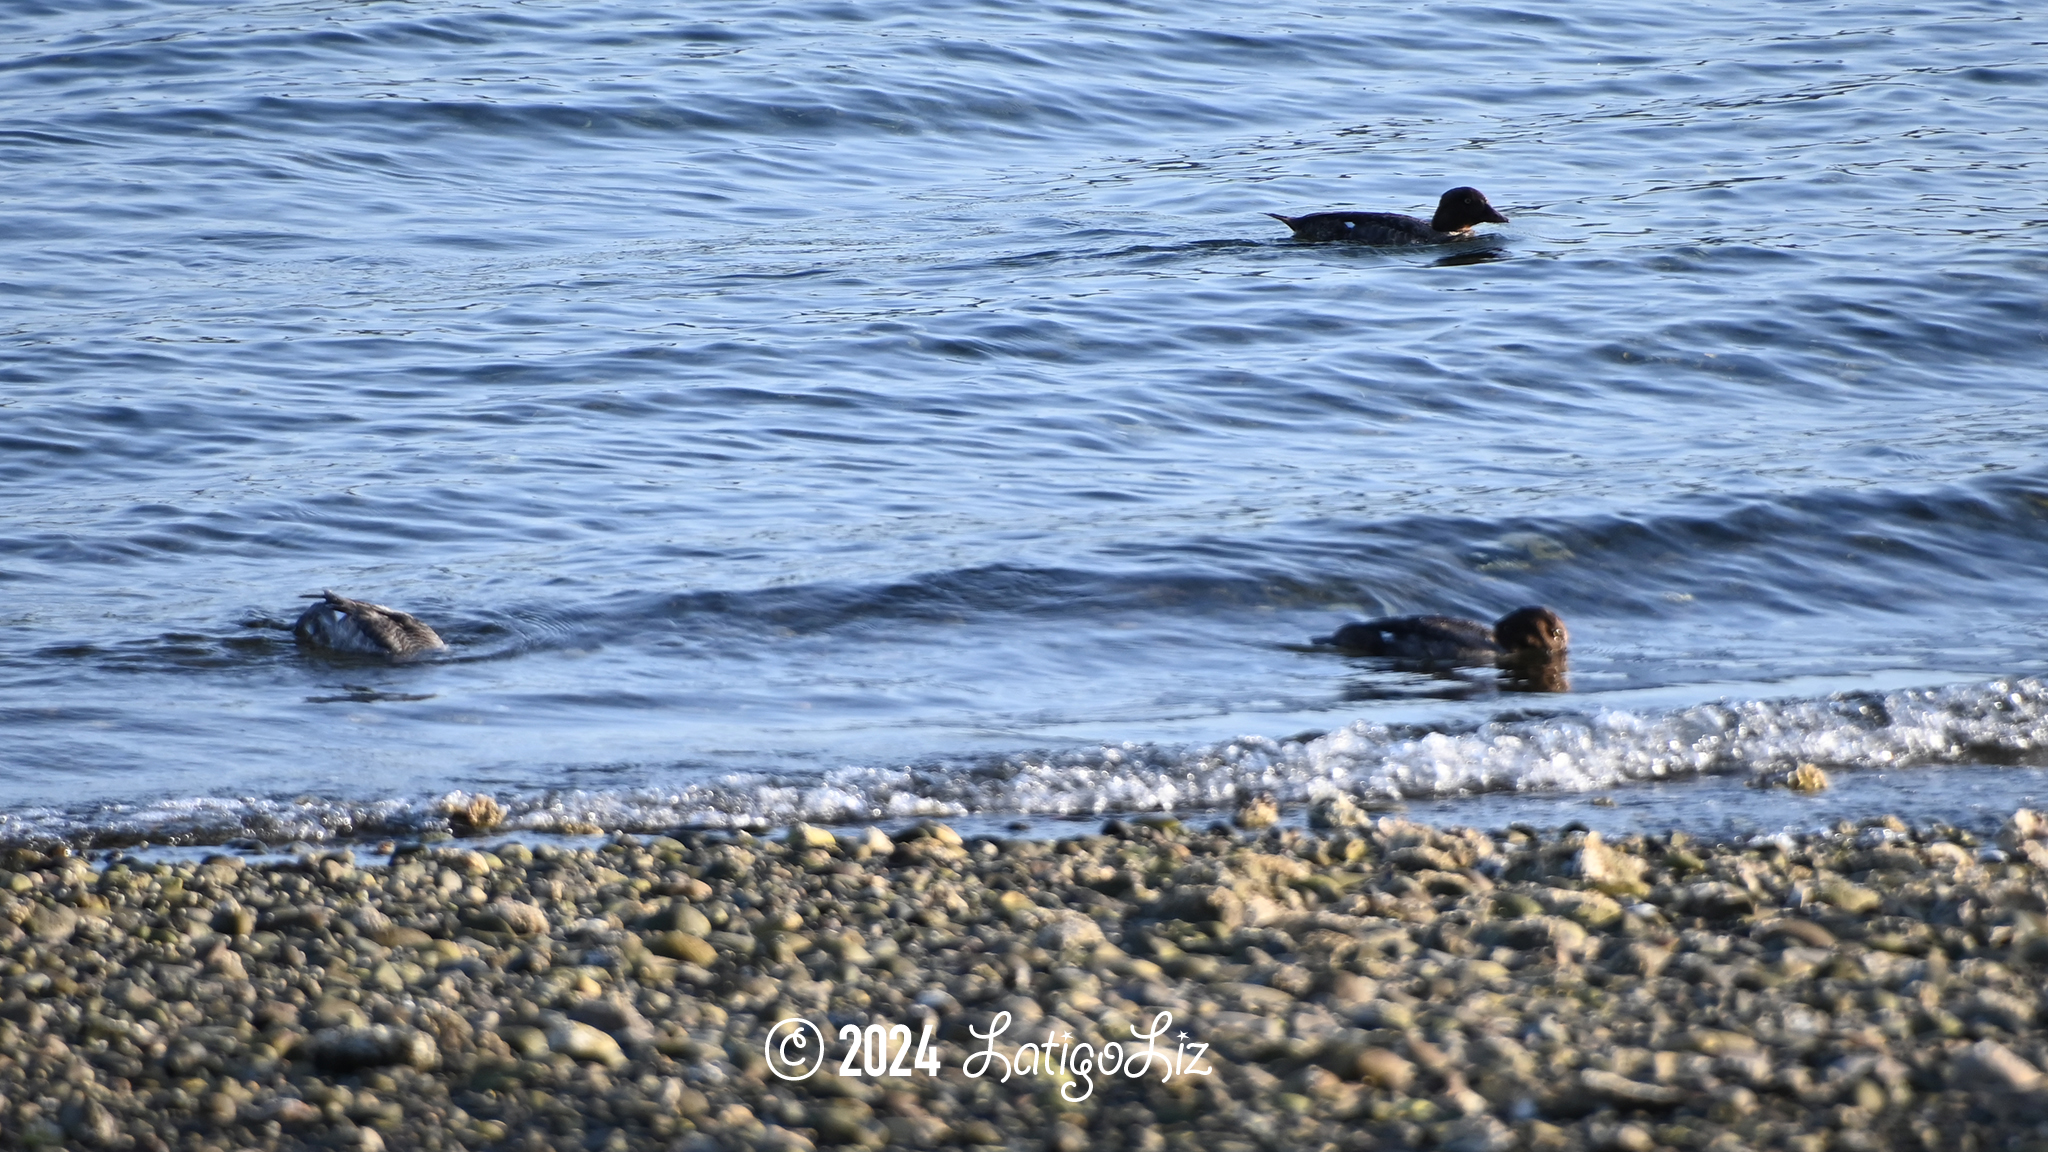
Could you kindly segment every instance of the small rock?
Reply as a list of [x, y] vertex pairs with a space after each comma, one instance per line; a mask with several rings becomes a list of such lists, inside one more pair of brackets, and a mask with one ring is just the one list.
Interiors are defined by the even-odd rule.
[[563, 1019], [547, 1030], [548, 1045], [553, 1051], [567, 1055], [575, 1059], [617, 1066], [627, 1062], [627, 1058], [617, 1041], [607, 1033], [589, 1024], [579, 1021]]
[[859, 1146], [869, 1143], [870, 1134], [876, 1134], [872, 1125], [872, 1108], [862, 1100], [844, 1097], [822, 1100], [812, 1107], [808, 1119], [826, 1144]]
[[325, 1116], [320, 1108], [302, 1099], [291, 1097], [280, 1097], [268, 1110], [268, 1117], [287, 1127], [301, 1126], [321, 1121]]
[[506, 814], [504, 808], [491, 796], [484, 794], [471, 794], [457, 791], [441, 799], [439, 809], [449, 821], [451, 830], [458, 836], [480, 835], [491, 831], [502, 823]]
[[1671, 949], [1641, 940], [1628, 942], [1614, 957], [1609, 966], [1613, 972], [1655, 979], [1670, 961]]
[[742, 958], [750, 956], [756, 951], [757, 942], [753, 935], [737, 932], [715, 931], [706, 939], [717, 951], [729, 953]]
[[1758, 1099], [1754, 1091], [1746, 1087], [1731, 1084], [1722, 1086], [1713, 1093], [1712, 1102], [1708, 1115], [1719, 1123], [1732, 1123], [1752, 1114], [1758, 1109]]
[[1757, 1041], [1751, 1036], [1738, 1032], [1705, 1029], [1692, 1032], [1688, 1038], [1692, 1047], [1697, 1051], [1708, 1056], [1720, 1056], [1725, 1054], [1751, 1052], [1758, 1048]]
[[1367, 813], [1346, 793], [1317, 799], [1310, 807], [1309, 820], [1311, 827], [1322, 829], [1335, 829], [1360, 825], [1368, 819]]
[[1358, 1007], [1352, 1014], [1354, 1021], [1363, 1027], [1391, 1028], [1397, 1030], [1406, 1030], [1414, 1025], [1414, 1012], [1407, 1005], [1397, 1001], [1376, 999]]
[[788, 830], [786, 841], [791, 847], [802, 849], [835, 849], [838, 845], [838, 841], [830, 831], [800, 821]]
[[326, 1028], [315, 1033], [305, 1042], [305, 1052], [317, 1067], [332, 1071], [352, 1071], [368, 1067], [404, 1065], [424, 1070], [439, 1066], [439, 1048], [431, 1036], [414, 1028], [378, 1024], [366, 1026]]
[[1065, 1122], [1053, 1124], [1050, 1137], [1045, 1143], [1046, 1152], [1083, 1152], [1091, 1146], [1086, 1132], [1076, 1124]]
[[1625, 1123], [1614, 1128], [1599, 1142], [1599, 1147], [1616, 1152], [1649, 1152], [1657, 1146], [1656, 1140], [1644, 1126], [1633, 1123]]
[[1579, 1077], [1582, 1087], [1597, 1097], [1631, 1107], [1659, 1108], [1672, 1106], [1684, 1099], [1685, 1093], [1678, 1088], [1635, 1081], [1615, 1073], [1596, 1069], [1583, 1069]]
[[1359, 1079], [1368, 1080], [1385, 1088], [1396, 1095], [1404, 1094], [1415, 1078], [1416, 1070], [1413, 1062], [1386, 1048], [1370, 1047], [1359, 1053], [1354, 1063], [1354, 1073]]
[[228, 947], [225, 940], [210, 950], [204, 958], [204, 970], [233, 980], [247, 980], [247, 973], [240, 955]]
[[1039, 947], [1055, 953], [1090, 947], [1104, 943], [1105, 938], [1100, 926], [1092, 919], [1086, 916], [1070, 912], [1061, 914], [1039, 929], [1036, 940]]
[[1882, 896], [1874, 890], [1837, 879], [1824, 882], [1819, 886], [1817, 894], [1819, 899], [1853, 915], [1864, 915], [1880, 908], [1883, 902]]
[[717, 962], [717, 950], [709, 941], [698, 935], [682, 931], [668, 931], [652, 936], [647, 942], [649, 950], [658, 955], [708, 968], [712, 967]]
[[1493, 1116], [1481, 1114], [1452, 1123], [1447, 1132], [1445, 1140], [1440, 1146], [1444, 1152], [1506, 1152], [1517, 1147], [1518, 1141], [1514, 1133]]
[[1954, 1081], [1958, 1086], [1984, 1088], [2003, 1092], [2022, 1093], [2035, 1091], [2043, 1085], [2043, 1073], [2031, 1063], [1995, 1041], [1981, 1040], [1963, 1051], [1953, 1064]]
[[1004, 1137], [994, 1125], [983, 1119], [971, 1118], [955, 1126], [955, 1133], [964, 1143], [994, 1146], [1001, 1146], [1004, 1142]]
[[111, 982], [107, 985], [104, 993], [107, 1000], [131, 1012], [141, 1010], [156, 1002], [156, 996], [149, 989], [138, 983], [125, 979]]
[[1271, 794], [1261, 794], [1242, 801], [1233, 815], [1233, 823], [1243, 830], [1257, 830], [1266, 828], [1278, 823], [1280, 816], [1279, 807]]
[[1160, 910], [1166, 915], [1195, 922], [1213, 921], [1230, 930], [1243, 925], [1246, 919], [1244, 901], [1230, 888], [1218, 885], [1209, 887], [1178, 887], [1167, 892], [1159, 902]]
[[651, 1043], [654, 1035], [652, 1027], [636, 1008], [619, 995], [583, 1001], [570, 1012], [570, 1019], [592, 1026], [633, 1043]]
[[1997, 836], [1998, 846], [2008, 852], [2018, 852], [2024, 842], [2048, 838], [2048, 817], [2036, 810], [2023, 808], [2015, 811], [2013, 815], [2002, 827]]
[[215, 916], [213, 924], [216, 930], [228, 936], [246, 936], [251, 934], [255, 929], [258, 918], [254, 910], [238, 906], [224, 908]]
[[1830, 788], [1830, 781], [1826, 774], [1816, 765], [1811, 763], [1803, 763], [1785, 775], [1784, 785], [1787, 789], [1804, 794], [1818, 793]]
[[1762, 789], [1781, 787], [1804, 794], [1811, 794], [1826, 790], [1830, 784], [1828, 777], [1818, 766], [1810, 763], [1802, 763], [1794, 768], [1781, 771], [1760, 773], [1748, 782], [1751, 787]]
[[1513, 949], [1524, 951], [1540, 949], [1551, 952], [1561, 961], [1569, 960], [1589, 947], [1589, 935], [1586, 929], [1574, 921], [1556, 916], [1542, 915], [1516, 920], [1499, 921], [1483, 926], [1479, 937], [1490, 943], [1504, 944]]
[[467, 918], [469, 925], [488, 931], [502, 932], [517, 936], [535, 936], [548, 932], [549, 924], [545, 911], [532, 904], [514, 900], [498, 900], [485, 905]]
[[1440, 849], [1426, 845], [1410, 845], [1393, 850], [1387, 854], [1386, 860], [1395, 867], [1408, 871], [1454, 872], [1461, 867], [1457, 859]]
[[859, 933], [852, 930], [822, 932], [817, 941], [819, 947], [844, 962], [863, 966], [871, 963], [873, 958]]
[[889, 856], [894, 850], [894, 842], [878, 828], [870, 827], [859, 835], [843, 837], [841, 850], [856, 859], [864, 859]]
[[1328, 993], [1333, 1006], [1341, 1007], [1362, 1005], [1376, 998], [1379, 990], [1376, 982], [1370, 978], [1338, 970], [1328, 977]]
[[1494, 898], [1494, 911], [1496, 916], [1506, 919], [1518, 919], [1542, 914], [1544, 910], [1542, 904], [1528, 895], [1517, 892], [1500, 892]]
[[1787, 918], [1781, 918], [1762, 923], [1752, 934], [1758, 939], [1766, 941], [1779, 938], [1792, 940], [1814, 948], [1834, 948], [1837, 944], [1837, 938], [1824, 927], [1810, 921]]
[[701, 938], [707, 937], [712, 930], [712, 926], [708, 918], [691, 903], [675, 900], [645, 921], [646, 927], [659, 931], [675, 931]]
[[1755, 910], [1756, 903], [1755, 896], [1744, 888], [1723, 881], [1702, 881], [1685, 887], [1676, 894], [1681, 908], [1688, 912], [1715, 918], [1724, 918], [1745, 915]]
[[816, 1146], [812, 1141], [797, 1131], [776, 1125], [768, 1125], [762, 1135], [754, 1140], [753, 1147], [759, 1152], [814, 1152]]
[[956, 831], [945, 824], [926, 819], [904, 833], [901, 839], [905, 841], [928, 839], [950, 848], [958, 848], [964, 846], [964, 841]]
[[111, 1112], [96, 1100], [90, 1100], [78, 1112], [76, 1120], [68, 1126], [71, 1133], [82, 1141], [92, 1146], [104, 1148], [112, 1147], [122, 1139], [122, 1133], [119, 1122]]
[[1611, 895], [1644, 895], [1650, 890], [1642, 880], [1648, 863], [1625, 852], [1614, 849], [1606, 844], [1598, 832], [1588, 832], [1574, 862], [1574, 870], [1586, 883]]
[[63, 905], [37, 906], [29, 915], [23, 926], [31, 936], [43, 942], [60, 943], [69, 939], [77, 929], [79, 917], [74, 909]]

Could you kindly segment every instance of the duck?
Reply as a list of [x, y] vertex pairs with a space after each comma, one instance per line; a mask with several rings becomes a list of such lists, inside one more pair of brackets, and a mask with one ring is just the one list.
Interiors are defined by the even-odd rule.
[[1329, 636], [1314, 638], [1314, 644], [1338, 648], [1348, 655], [1377, 656], [1424, 663], [1464, 665], [1532, 663], [1560, 658], [1568, 648], [1568, 631], [1559, 616], [1546, 606], [1526, 606], [1510, 611], [1490, 627], [1480, 621], [1439, 615], [1388, 617], [1347, 624]]
[[1477, 188], [1463, 186], [1443, 192], [1433, 217], [1427, 221], [1400, 213], [1332, 211], [1296, 216], [1266, 213], [1290, 227], [1296, 240], [1312, 242], [1339, 241], [1381, 246], [1441, 244], [1470, 238], [1471, 229], [1479, 223], [1508, 223]]
[[295, 638], [308, 647], [341, 653], [383, 656], [393, 660], [407, 660], [447, 646], [431, 627], [407, 613], [364, 601], [348, 598], [329, 590], [303, 612], [292, 627]]

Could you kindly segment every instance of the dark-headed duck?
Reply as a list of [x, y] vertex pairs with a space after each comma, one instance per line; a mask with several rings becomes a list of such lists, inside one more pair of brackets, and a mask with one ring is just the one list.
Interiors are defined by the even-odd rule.
[[1347, 624], [1329, 636], [1317, 638], [1314, 643], [1337, 647], [1349, 655], [1375, 656], [1442, 664], [1482, 664], [1549, 659], [1567, 651], [1569, 634], [1560, 618], [1547, 607], [1521, 607], [1500, 618], [1490, 629], [1480, 621], [1435, 615], [1383, 618]]
[[1431, 221], [1397, 213], [1328, 211], [1292, 217], [1274, 213], [1266, 213], [1289, 226], [1297, 240], [1314, 242], [1343, 241], [1379, 246], [1437, 244], [1470, 238], [1470, 230], [1479, 223], [1507, 223], [1507, 219], [1492, 207], [1483, 194], [1473, 187], [1457, 187], [1444, 193]]
[[398, 661], [447, 647], [434, 630], [408, 613], [324, 591], [322, 599], [307, 608], [294, 624], [293, 633], [302, 644], [335, 652], [384, 656]]

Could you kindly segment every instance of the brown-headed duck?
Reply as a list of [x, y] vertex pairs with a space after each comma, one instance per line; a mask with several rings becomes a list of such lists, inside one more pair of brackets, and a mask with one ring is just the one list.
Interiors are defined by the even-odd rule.
[[408, 613], [324, 591], [322, 599], [306, 609], [293, 626], [294, 635], [303, 645], [335, 652], [383, 656], [399, 661], [447, 647], [434, 630]]
[[1563, 654], [1568, 647], [1568, 632], [1558, 615], [1546, 607], [1528, 606], [1511, 611], [1490, 627], [1478, 621], [1437, 615], [1382, 618], [1347, 624], [1329, 636], [1316, 638], [1315, 643], [1337, 647], [1349, 655], [1379, 656], [1411, 661], [1452, 664], [1486, 664], [1547, 659]]

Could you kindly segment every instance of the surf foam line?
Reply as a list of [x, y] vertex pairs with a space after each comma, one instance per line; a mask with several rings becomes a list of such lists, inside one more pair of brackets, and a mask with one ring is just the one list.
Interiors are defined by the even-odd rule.
[[2048, 764], [2048, 685], [2030, 678], [1951, 687], [1837, 694], [1817, 699], [1723, 701], [1656, 713], [1616, 710], [1498, 719], [1461, 728], [1422, 729], [1360, 721], [1306, 742], [1250, 737], [1202, 749], [1131, 745], [1033, 758], [1013, 758], [978, 768], [966, 764], [902, 770], [895, 779], [873, 778], [862, 789], [853, 774], [841, 774], [840, 787], [890, 801], [903, 793], [962, 812], [1090, 813], [1216, 809], [1250, 792], [1270, 792], [1283, 803], [1299, 803], [1342, 792], [1362, 798], [1417, 799], [1506, 791], [1585, 791], [1706, 774], [1760, 773], [1808, 762], [1848, 771], [1947, 763]]
[[[1257, 736], [1202, 747], [1133, 743], [1051, 753], [937, 759], [904, 766], [843, 768], [815, 776], [734, 773], [668, 788], [497, 793], [507, 815], [496, 833], [657, 832], [681, 827], [762, 828], [796, 823], [849, 824], [974, 814], [1047, 816], [1215, 810], [1262, 791], [1289, 805], [1343, 792], [1362, 799], [1421, 799], [1495, 792], [1575, 792], [1704, 775], [1760, 773], [1810, 762], [1838, 772], [1947, 764], [2048, 765], [2048, 684], [2031, 677], [1967, 685], [1839, 694], [1813, 699], [1723, 701], [1658, 712], [1605, 709], [1538, 716], [1509, 715], [1459, 728], [1392, 726], [1362, 720], [1312, 739], [1280, 740]], [[0, 844], [65, 842], [83, 846], [218, 843], [242, 836], [272, 844], [402, 837], [446, 829], [450, 793], [381, 799], [220, 797], [18, 810], [0, 815]]]

